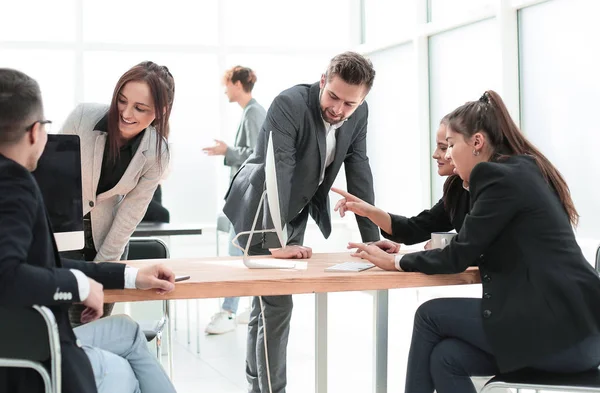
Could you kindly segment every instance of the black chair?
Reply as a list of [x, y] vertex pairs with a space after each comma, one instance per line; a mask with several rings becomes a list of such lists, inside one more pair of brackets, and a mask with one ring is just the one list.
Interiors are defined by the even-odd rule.
[[520, 390], [522, 389], [550, 391], [573, 392], [600, 392], [600, 370], [596, 369], [584, 373], [568, 374], [561, 374], [537, 371], [537, 370], [524, 369], [515, 372], [498, 375], [487, 382], [480, 393], [487, 393], [499, 388]]
[[[30, 368], [39, 373], [43, 381], [46, 393], [61, 393], [61, 350], [58, 329], [54, 315], [48, 308], [41, 306], [35, 306], [26, 308], [2, 307], [0, 311], [2, 318], [0, 325], [0, 367], [13, 368]], [[49, 370], [43, 365], [49, 363]]]
[[[600, 370], [596, 369], [581, 373], [571, 374], [561, 374], [537, 371], [538, 370], [525, 369], [514, 372], [502, 374], [496, 376], [485, 384], [480, 393], [488, 393], [498, 388], [510, 389], [524, 389], [549, 391], [576, 392], [600, 392]], [[596, 250], [595, 267], [596, 271], [600, 273], [600, 247]]]
[[[168, 248], [163, 240], [156, 238], [131, 238], [129, 244], [128, 260], [159, 259], [169, 259], [169, 254]], [[158, 359], [161, 360], [162, 348], [162, 335], [167, 322], [167, 316], [163, 315], [161, 319], [157, 321], [146, 321], [138, 322], [144, 333], [148, 342], [156, 339], [157, 355]]]

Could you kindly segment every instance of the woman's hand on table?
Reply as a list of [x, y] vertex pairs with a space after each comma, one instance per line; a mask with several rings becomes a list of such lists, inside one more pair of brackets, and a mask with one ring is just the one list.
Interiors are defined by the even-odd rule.
[[388, 240], [380, 240], [380, 241], [369, 243], [378, 247], [382, 250], [389, 254], [395, 254], [399, 252], [401, 248], [401, 244]]
[[370, 262], [374, 264], [378, 267], [384, 270], [393, 271], [397, 271], [395, 264], [395, 256], [386, 252], [376, 245], [375, 244], [355, 243], [348, 243], [348, 249], [357, 249], [357, 251], [351, 255], [357, 256]]

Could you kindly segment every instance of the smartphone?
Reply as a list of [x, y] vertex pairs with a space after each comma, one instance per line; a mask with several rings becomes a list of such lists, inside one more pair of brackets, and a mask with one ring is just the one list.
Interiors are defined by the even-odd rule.
[[176, 282], [178, 282], [188, 280], [191, 278], [189, 275], [185, 275], [187, 276], [176, 276], [175, 281]]

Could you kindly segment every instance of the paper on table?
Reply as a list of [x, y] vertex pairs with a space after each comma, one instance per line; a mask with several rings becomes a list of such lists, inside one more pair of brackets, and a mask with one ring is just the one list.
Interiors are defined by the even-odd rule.
[[275, 268], [301, 270], [307, 270], [307, 262], [300, 262], [296, 260], [288, 260], [268, 258], [251, 258], [246, 261], [246, 264], [251, 265], [256, 268]]

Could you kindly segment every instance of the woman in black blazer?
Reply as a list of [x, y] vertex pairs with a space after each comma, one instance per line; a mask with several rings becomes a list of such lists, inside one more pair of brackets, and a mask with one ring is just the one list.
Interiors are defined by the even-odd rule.
[[[446, 156], [448, 145], [446, 141], [446, 130], [448, 122], [448, 115], [441, 119], [436, 136], [436, 148], [432, 156], [436, 162], [439, 176], [448, 176], [444, 184], [442, 197], [430, 210], [426, 210], [411, 218], [386, 212], [372, 205], [341, 189], [331, 188], [335, 192], [344, 197], [338, 201], [334, 209], [339, 212], [343, 218], [347, 210], [359, 215], [368, 218], [381, 228], [382, 235], [389, 240], [384, 240], [372, 243], [388, 253], [397, 253], [400, 249], [400, 242], [409, 245], [419, 243], [428, 240], [433, 232], [444, 232], [454, 230], [458, 232], [461, 228], [465, 217], [469, 210], [469, 192], [464, 188], [458, 175], [453, 174], [454, 167]], [[429, 242], [424, 246], [427, 250]]]
[[528, 367], [551, 372], [572, 373], [596, 368], [600, 363], [600, 278], [584, 257], [576, 241], [572, 227], [579, 219], [565, 181], [549, 160], [526, 139], [512, 120], [501, 98], [494, 91], [488, 91], [477, 101], [469, 102], [450, 113], [447, 134], [449, 156], [457, 173], [471, 192], [471, 208], [460, 231], [445, 249], [430, 250], [399, 256], [391, 256], [375, 246], [351, 243], [349, 247], [358, 248], [361, 256], [384, 269], [433, 274], [449, 274], [461, 272], [474, 262], [478, 263], [483, 289], [483, 299], [436, 299], [425, 303], [417, 310], [408, 362], [405, 392], [475, 392], [469, 376], [484, 376]]

